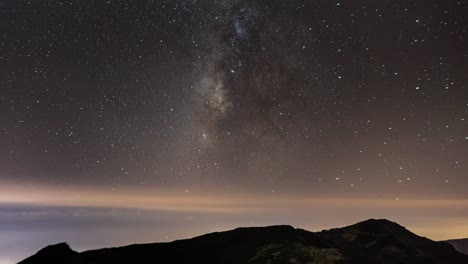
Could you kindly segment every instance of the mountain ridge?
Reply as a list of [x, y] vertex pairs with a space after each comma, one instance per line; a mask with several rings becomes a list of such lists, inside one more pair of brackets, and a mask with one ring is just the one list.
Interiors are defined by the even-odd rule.
[[[468, 263], [468, 256], [456, 251], [453, 245], [446, 242], [436, 242], [426, 238], [418, 236], [399, 224], [383, 219], [371, 219], [349, 226], [316, 232], [312, 232], [286, 225], [282, 225], [262, 227], [244, 227], [231, 230], [206, 234], [192, 238], [163, 243], [135, 244], [126, 246], [91, 250], [78, 253], [73, 251], [64, 243], [44, 248], [34, 255], [24, 260], [19, 264], [51, 263], [66, 263], [73, 264], [96, 263], [148, 263], [152, 262], [173, 263], [246, 263], [253, 264], [268, 263], [272, 264], [281, 263], [351, 264], [358, 263], [377, 263], [388, 264], [393, 263], [430, 264], [447, 263], [447, 259], [454, 264]], [[59, 260], [53, 257], [46, 259], [45, 252], [52, 256], [62, 256]]]
[[464, 238], [466, 239], [457, 239], [447, 240], [446, 242], [450, 243], [454, 248], [460, 252], [468, 255], [468, 238]]

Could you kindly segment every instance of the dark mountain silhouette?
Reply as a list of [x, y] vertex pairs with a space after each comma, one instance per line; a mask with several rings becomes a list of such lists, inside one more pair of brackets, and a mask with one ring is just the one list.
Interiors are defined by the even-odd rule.
[[64, 243], [54, 245], [50, 245], [44, 248], [39, 251], [34, 255], [22, 261], [21, 263], [63, 263], [67, 261], [77, 255], [78, 253], [74, 251], [70, 248], [68, 244]]
[[448, 240], [447, 242], [454, 246], [457, 250], [463, 253], [468, 255], [468, 239], [458, 239], [454, 240]]
[[208, 234], [190, 239], [164, 243], [133, 245], [123, 247], [94, 250], [77, 253], [73, 251], [65, 243], [48, 247], [19, 263], [24, 264], [49, 263], [67, 263], [72, 264], [95, 263], [184, 263], [225, 264], [244, 263], [253, 264], [268, 263], [273, 264], [280, 263], [341, 264], [386, 263], [413, 264], [435, 264], [439, 263], [464, 264], [468, 263], [468, 256], [456, 251], [453, 246], [445, 242], [437, 242], [415, 235], [398, 224], [385, 220], [369, 220], [351, 226], [315, 233], [289, 226], [281, 226], [240, 228], [229, 231]]

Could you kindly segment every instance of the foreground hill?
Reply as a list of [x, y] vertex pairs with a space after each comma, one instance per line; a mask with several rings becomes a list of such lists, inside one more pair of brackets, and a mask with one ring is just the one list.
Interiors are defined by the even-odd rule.
[[459, 239], [455, 240], [448, 240], [447, 242], [451, 244], [459, 251], [463, 253], [468, 255], [468, 239]]
[[56, 263], [82, 264], [87, 263], [170, 263], [174, 264], [183, 263], [225, 264], [244, 263], [254, 264], [267, 263], [273, 264], [280, 263], [304, 263], [317, 264], [364, 263], [435, 264], [439, 263], [464, 264], [468, 263], [468, 256], [456, 251], [453, 246], [445, 242], [436, 242], [417, 236], [398, 224], [385, 220], [369, 220], [351, 226], [315, 233], [287, 226], [281, 226], [242, 228], [224, 232], [213, 233], [185, 240], [181, 240], [167, 243], [144, 244], [87, 251], [80, 253], [74, 252], [65, 243], [47, 247], [21, 262], [21, 264]]

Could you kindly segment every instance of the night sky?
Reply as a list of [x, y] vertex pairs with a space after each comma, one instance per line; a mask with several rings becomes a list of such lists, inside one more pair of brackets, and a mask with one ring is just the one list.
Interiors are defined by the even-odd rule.
[[[299, 1], [270, 0], [64, 1], [31, 1], [5, 0], [0, 2], [0, 216], [0, 246], [9, 246], [20, 231], [43, 232], [45, 238], [18, 255], [23, 257], [59, 238], [73, 243], [78, 232], [90, 233], [108, 219], [117, 226], [111, 231], [115, 236], [94, 244], [81, 240], [75, 243], [77, 249], [137, 242], [172, 240], [215, 230], [247, 225], [290, 224], [311, 229], [349, 224], [366, 217], [385, 217], [396, 220], [434, 239], [468, 236], [468, 4], [467, 0], [351, 0], [341, 1], [321, 0]], [[186, 229], [171, 235], [147, 232], [175, 226], [170, 219], [181, 219]], [[119, 232], [119, 227], [142, 222], [146, 222], [131, 237]], [[126, 211], [138, 210], [141, 217], [128, 219]], [[51, 225], [64, 227], [58, 236]], [[156, 216], [166, 221], [151, 221]], [[349, 209], [337, 213], [342, 206]]]

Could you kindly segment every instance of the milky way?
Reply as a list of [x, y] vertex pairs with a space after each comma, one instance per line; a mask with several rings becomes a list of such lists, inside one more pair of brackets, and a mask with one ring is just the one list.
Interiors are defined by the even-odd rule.
[[351, 192], [366, 193], [371, 190], [390, 191], [394, 195], [419, 192], [424, 185], [425, 195], [459, 195], [468, 182], [465, 178], [467, 93], [466, 5], [464, 1], [434, 1], [428, 4], [399, 1], [376, 2], [354, 1], [347, 3], [324, 1], [221, 1], [213, 2], [181, 1], [124, 3], [91, 1], [86, 4], [80, 2], [52, 3], [3, 2], [2, 82], [2, 178], [6, 180], [72, 185], [102, 185], [108, 190], [128, 186], [206, 187], [298, 190], [304, 187], [334, 193]]
[[[411, 200], [467, 198], [468, 116], [468, 2], [453, 0], [408, 1], [400, 0], [301, 1], [265, 0], [202, 1], [190, 0], [144, 1], [11, 1], [0, 2], [0, 185], [7, 189], [24, 188], [23, 192], [58, 189], [117, 195], [132, 190], [143, 190], [154, 195], [202, 193], [213, 193], [213, 199], [248, 194], [258, 200], [265, 194], [286, 198], [294, 194], [304, 198], [351, 199], [373, 199], [403, 203]], [[24, 201], [22, 195], [2, 197], [3, 204]]]

